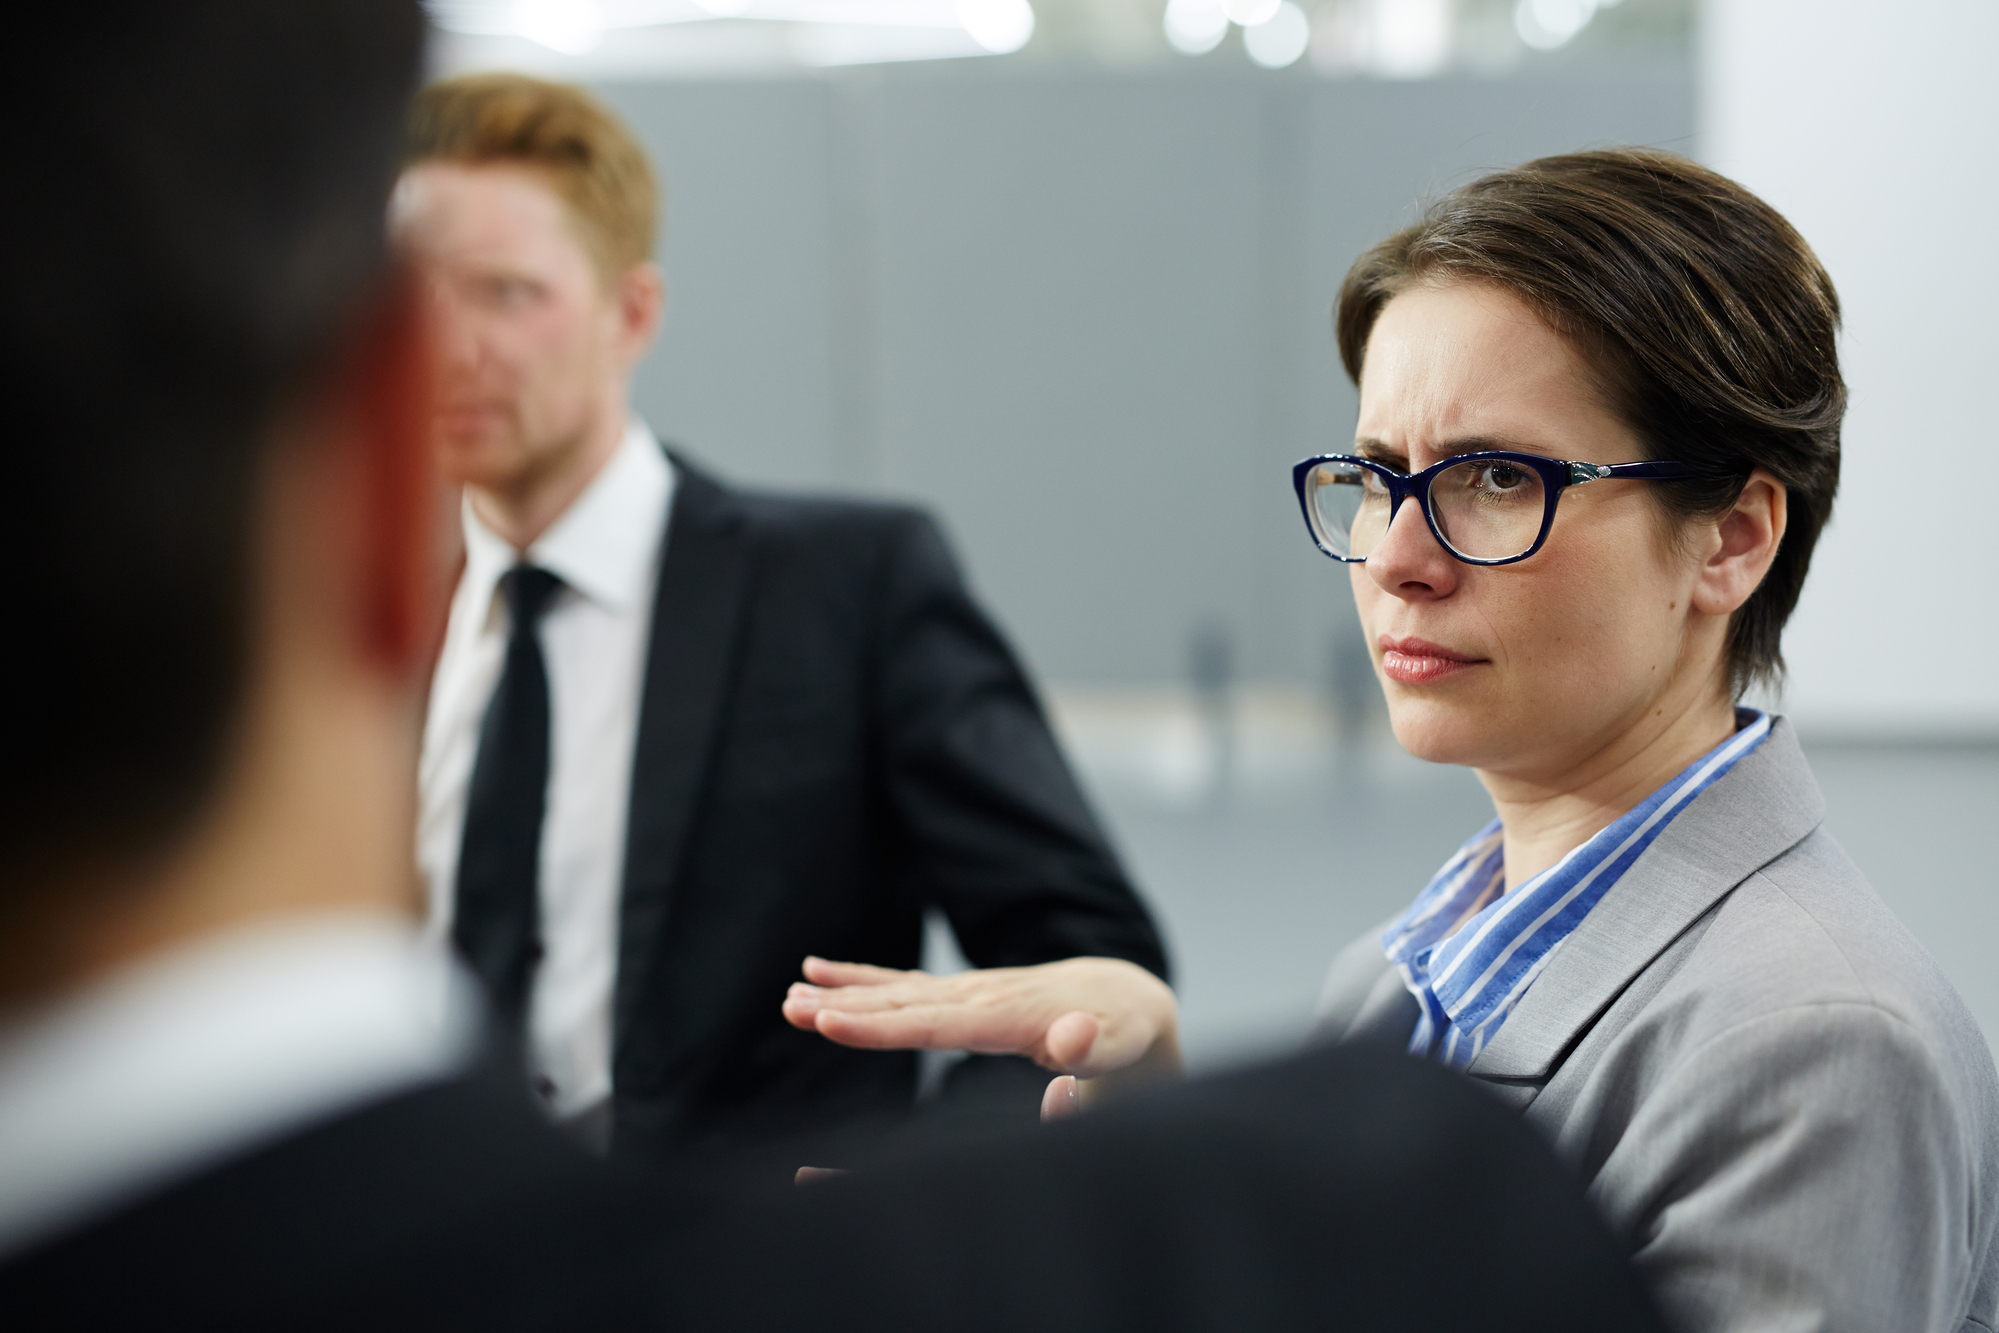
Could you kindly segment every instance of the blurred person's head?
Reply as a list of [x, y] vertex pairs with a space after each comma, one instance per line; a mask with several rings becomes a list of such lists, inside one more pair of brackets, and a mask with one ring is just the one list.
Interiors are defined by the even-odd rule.
[[388, 269], [383, 219], [408, 101], [420, 69], [423, 21], [415, 0], [186, 0], [38, 15], [33, 53], [6, 81], [17, 137], [0, 235], [13, 262], [0, 304], [13, 519], [1, 529], [12, 571], [0, 789], [0, 1005], [60, 987], [185, 932], [346, 891], [334, 885], [359, 864], [398, 891], [396, 851], [406, 836], [409, 701], [429, 637], [423, 541], [430, 500], [418, 305]]
[[1361, 392], [1355, 451], [1410, 474], [1469, 449], [1509, 450], [1594, 465], [1674, 460], [1694, 475], [1676, 480], [1594, 480], [1562, 490], [1543, 547], [1517, 564], [1478, 565], [1457, 560], [1441, 546], [1414, 502], [1404, 503], [1351, 582], [1399, 740], [1417, 756], [1535, 779], [1576, 771], [1695, 715], [1722, 720], [1745, 688], [1781, 677], [1780, 631], [1795, 605], [1836, 487], [1845, 393], [1834, 347], [1839, 311], [1831, 281], [1804, 241], [1780, 215], [1738, 185], [1681, 157], [1638, 149], [1551, 157], [1492, 174], [1444, 195], [1418, 223], [1375, 246], [1352, 267], [1340, 295], [1335, 324], [1343, 362]]
[[574, 500], [614, 450], [625, 425], [630, 374], [656, 332], [663, 299], [663, 282], [651, 259], [657, 227], [657, 191], [645, 153], [628, 129], [596, 99], [579, 89], [518, 75], [487, 74], [442, 81], [422, 90], [414, 107], [405, 169], [394, 208], [396, 231], [434, 285], [444, 332], [437, 440], [445, 473], [471, 487], [482, 517], [523, 548]]

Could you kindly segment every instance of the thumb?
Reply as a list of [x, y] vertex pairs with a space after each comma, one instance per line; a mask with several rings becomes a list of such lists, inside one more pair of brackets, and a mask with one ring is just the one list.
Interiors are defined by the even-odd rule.
[[1099, 1024], [1095, 1015], [1085, 1011], [1073, 1011], [1057, 1018], [1046, 1031], [1043, 1043], [1048, 1066], [1057, 1070], [1072, 1071], [1085, 1066], [1099, 1034]]
[[1080, 1110], [1079, 1088], [1077, 1079], [1070, 1075], [1062, 1075], [1052, 1080], [1045, 1091], [1041, 1107], [1041, 1121], [1047, 1123], [1076, 1115]]

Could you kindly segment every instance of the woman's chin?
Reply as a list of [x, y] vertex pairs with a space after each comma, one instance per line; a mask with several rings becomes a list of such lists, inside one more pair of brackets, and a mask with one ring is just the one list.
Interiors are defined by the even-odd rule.
[[1448, 706], [1431, 700], [1390, 701], [1389, 709], [1391, 728], [1399, 745], [1411, 755], [1426, 762], [1480, 768], [1489, 757], [1497, 738], [1489, 734], [1489, 726], [1480, 726], [1479, 711]]

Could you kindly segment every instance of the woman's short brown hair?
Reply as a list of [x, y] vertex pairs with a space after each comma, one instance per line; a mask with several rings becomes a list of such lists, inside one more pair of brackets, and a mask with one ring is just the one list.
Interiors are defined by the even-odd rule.
[[570, 208], [601, 273], [611, 278], [652, 257], [657, 231], [658, 191], [647, 156], [629, 129], [609, 108], [580, 88], [516, 74], [489, 73], [444, 80], [425, 87], [413, 102], [406, 164], [438, 159], [470, 165], [512, 163], [540, 169]]
[[1441, 197], [1416, 224], [1372, 247], [1351, 268], [1339, 295], [1335, 324], [1343, 365], [1358, 386], [1370, 331], [1384, 306], [1397, 292], [1423, 281], [1469, 281], [1497, 285], [1526, 301], [1583, 353], [1613, 410], [1632, 428], [1650, 457], [1690, 463], [1702, 477], [1647, 487], [1677, 516], [1719, 514], [1735, 503], [1753, 468], [1765, 468], [1788, 488], [1789, 526], [1764, 581], [1731, 620], [1728, 674], [1736, 696], [1759, 680], [1775, 685], [1782, 678], [1781, 631], [1797, 601], [1819, 533], [1828, 518], [1838, 480], [1840, 431], [1846, 398], [1835, 346], [1840, 307], [1831, 280], [1803, 239], [1781, 215], [1736, 183], [1677, 154], [1626, 148], [1544, 158], [1480, 178]]

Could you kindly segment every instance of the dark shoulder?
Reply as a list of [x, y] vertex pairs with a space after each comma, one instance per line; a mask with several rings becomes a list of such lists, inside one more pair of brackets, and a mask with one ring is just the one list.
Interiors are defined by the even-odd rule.
[[673, 454], [679, 484], [705, 492], [710, 502], [725, 508], [760, 535], [782, 538], [831, 540], [843, 543], [876, 544], [908, 540], [913, 534], [936, 529], [936, 520], [926, 509], [913, 504], [850, 496], [799, 492], [741, 484], [721, 477], [677, 452]]
[[14, 1313], [9, 1327], [113, 1327], [152, 1324], [161, 1311], [178, 1311], [173, 1323], [210, 1328], [463, 1326], [462, 1315], [491, 1328], [556, 1327], [555, 1309], [630, 1300], [630, 1283], [672, 1221], [672, 1213], [565, 1142], [490, 1070], [389, 1098], [245, 1152], [0, 1265], [0, 1303]]
[[1481, 1328], [1654, 1329], [1657, 1325], [1615, 1242], [1539, 1135], [1495, 1099], [1440, 1066], [1365, 1047], [1338, 1047], [1272, 1066], [1161, 1090], [1056, 1126], [990, 1131], [971, 1141], [921, 1143], [920, 1128], [869, 1169], [804, 1194], [782, 1233], [737, 1249], [737, 1269], [720, 1263], [707, 1279], [753, 1296], [742, 1327], [792, 1327], [792, 1310], [866, 1310], [875, 1327], [1319, 1330], [1336, 1310], [1340, 1326], [1420, 1331], [1463, 1328], [1463, 1308], [1409, 1297], [1437, 1279], [1433, 1252], [1409, 1239], [1440, 1208], [1483, 1243], [1454, 1266], [1451, 1279], [1496, 1312]]
[[888, 574], [957, 580], [956, 565], [937, 519], [927, 510], [914, 504], [862, 497], [796, 492], [739, 484], [720, 477], [676, 452], [673, 456], [679, 485], [686, 488], [685, 500], [698, 509], [741, 526], [765, 567], [793, 568], [815, 577], [877, 580]]

